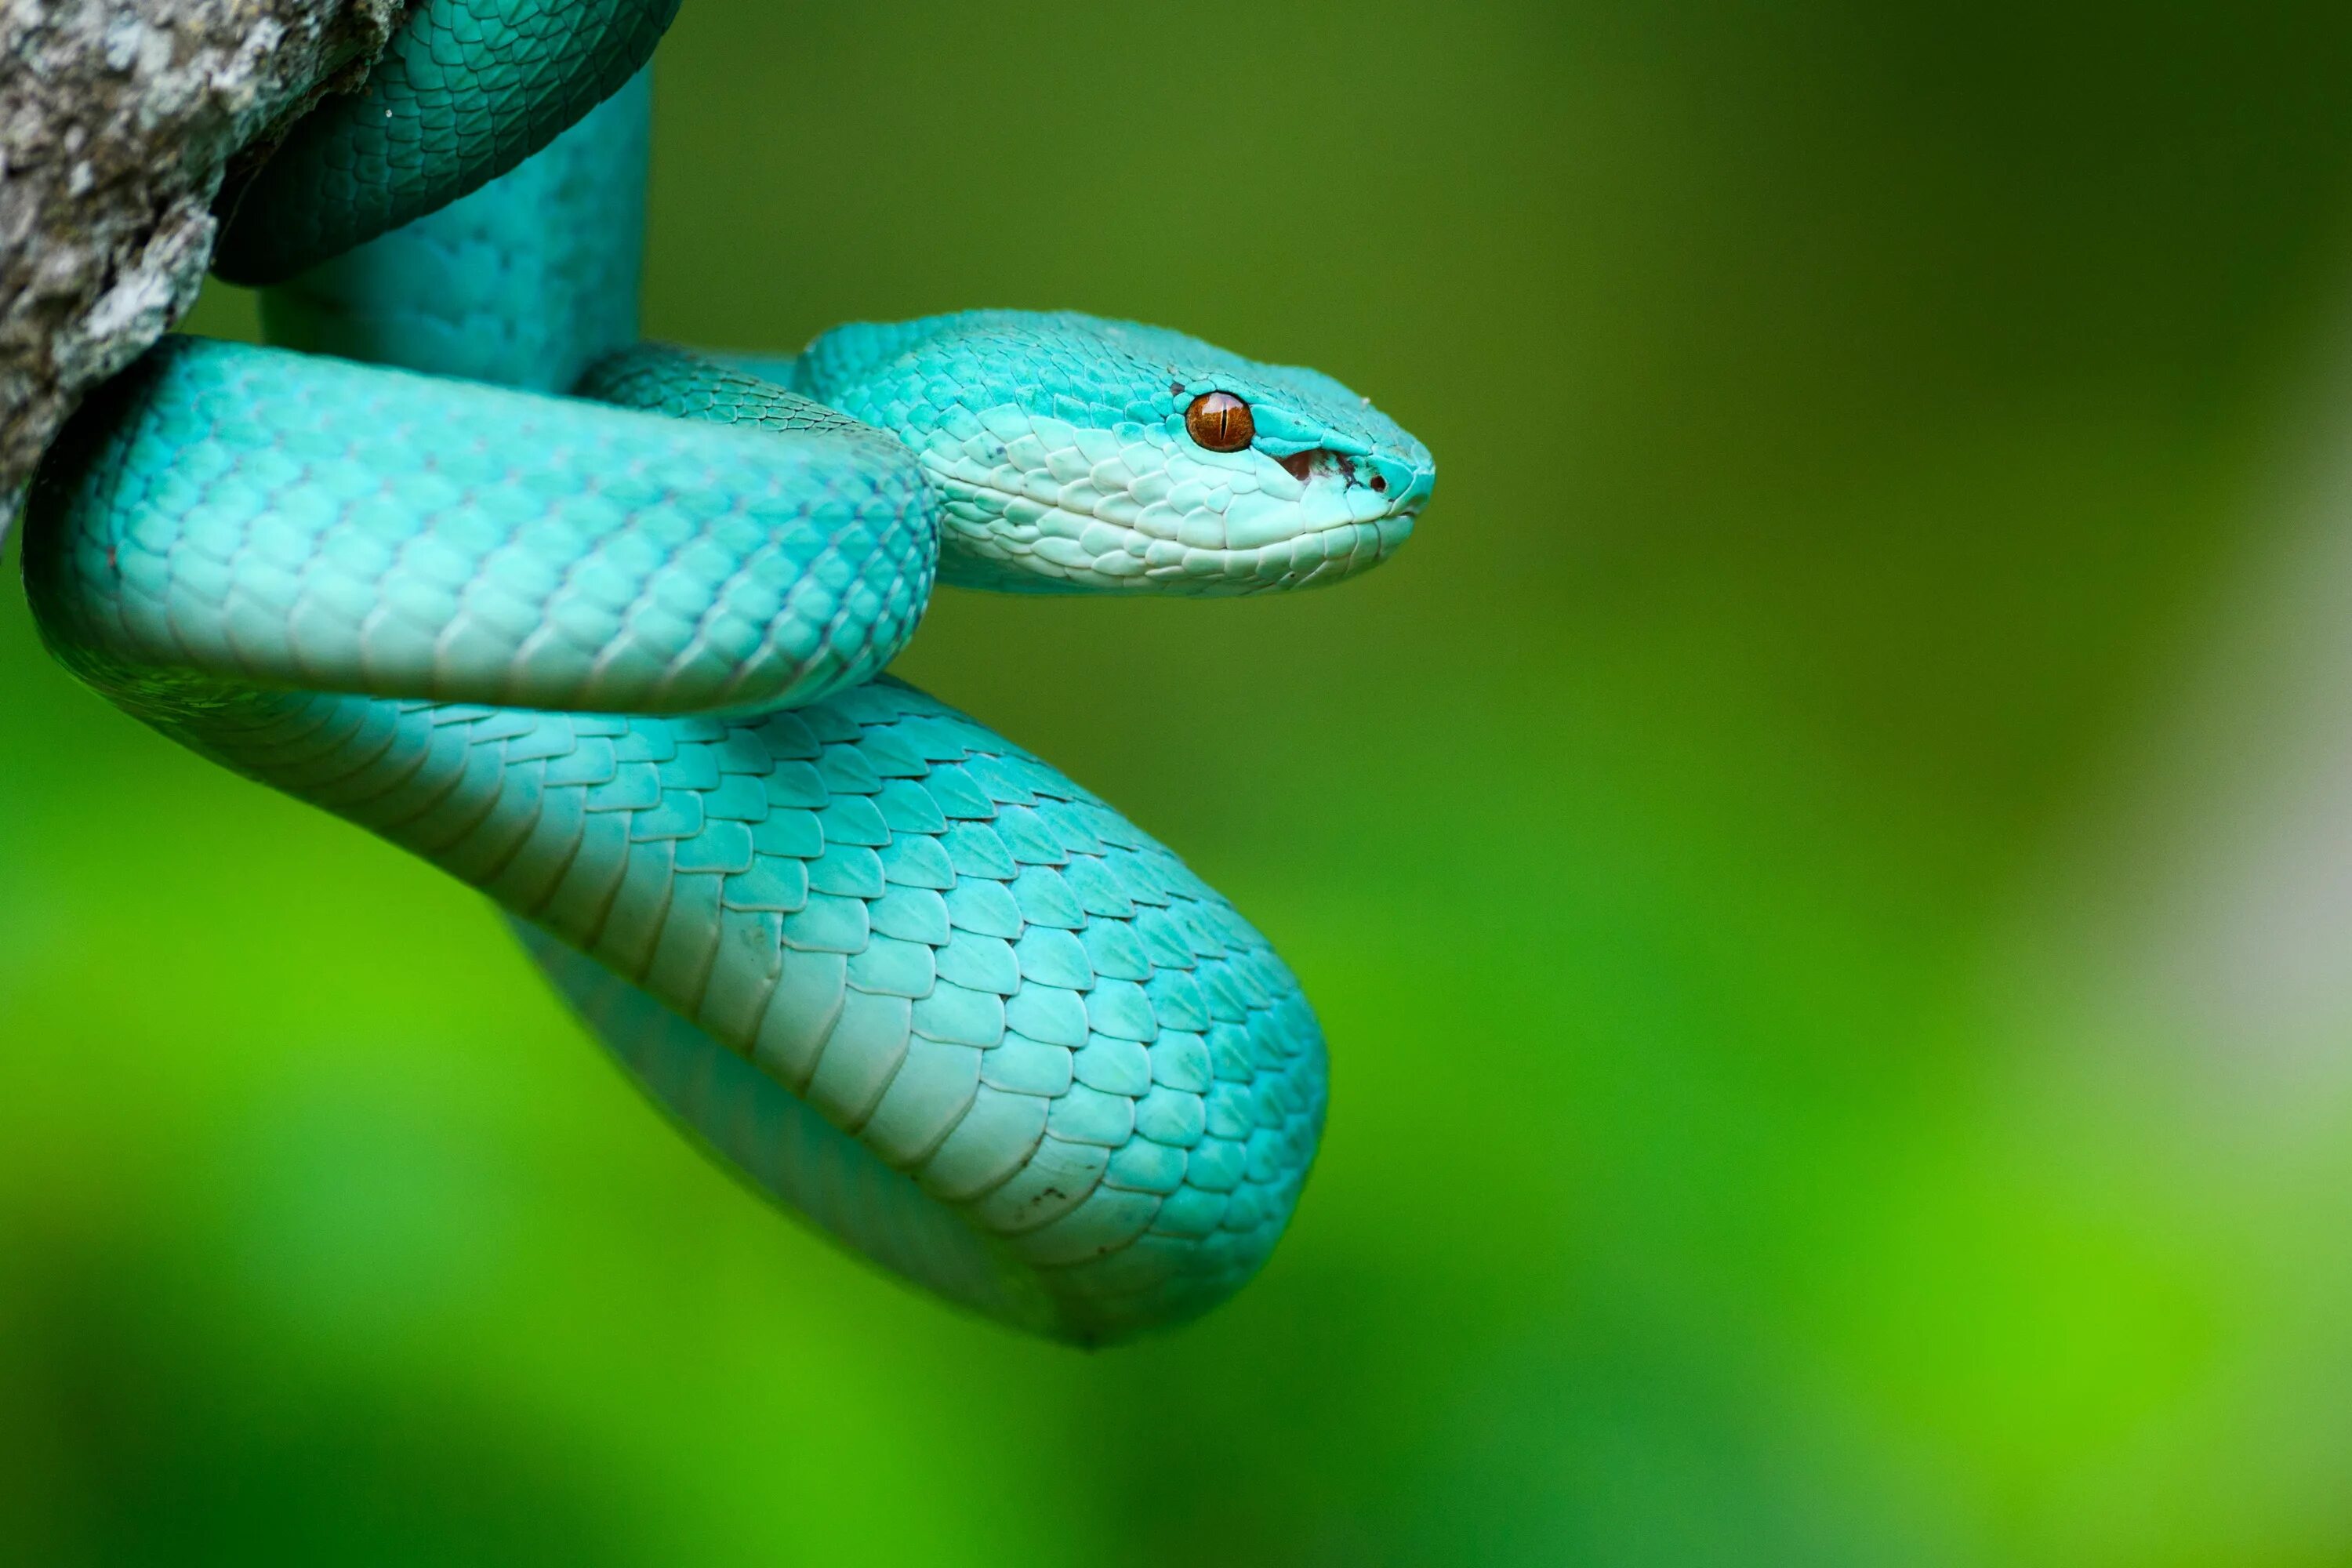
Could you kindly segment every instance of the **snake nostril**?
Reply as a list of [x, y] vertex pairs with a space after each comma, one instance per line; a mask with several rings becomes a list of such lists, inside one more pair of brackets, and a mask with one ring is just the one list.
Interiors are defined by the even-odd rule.
[[1386, 479], [1376, 473], [1370, 481], [1370, 488], [1377, 493], [1385, 494], [1389, 487]]

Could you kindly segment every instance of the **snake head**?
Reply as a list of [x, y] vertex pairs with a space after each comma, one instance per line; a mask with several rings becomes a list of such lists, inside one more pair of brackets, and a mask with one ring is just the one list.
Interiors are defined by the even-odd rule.
[[985, 310], [893, 324], [853, 323], [821, 335], [793, 364], [795, 390], [895, 434], [912, 449], [945, 499], [940, 578], [958, 585], [1030, 593], [1123, 591], [1230, 595], [1328, 584], [1378, 564], [1403, 542], [1434, 484], [1434, 463], [1425, 447], [1337, 380], [1310, 370], [1257, 363], [1173, 331], [1076, 314]]

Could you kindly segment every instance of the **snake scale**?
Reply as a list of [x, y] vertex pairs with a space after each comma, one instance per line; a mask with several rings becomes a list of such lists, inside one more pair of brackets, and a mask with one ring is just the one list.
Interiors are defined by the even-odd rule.
[[212, 760], [363, 826], [490, 895], [557, 986], [646, 1092], [751, 1184], [887, 1269], [1010, 1325], [1087, 1344], [1184, 1321], [1225, 1298], [1263, 1263], [1294, 1207], [1324, 1121], [1326, 1046], [1295, 977], [1230, 904], [1112, 809], [1019, 746], [882, 671], [914, 631], [936, 582], [1012, 592], [1246, 594], [1339, 581], [1400, 545], [1434, 483], [1428, 451], [1348, 388], [1315, 372], [1255, 363], [1171, 331], [1071, 314], [987, 311], [835, 329], [790, 359], [709, 354], [635, 342], [650, 57], [677, 0], [417, 0], [364, 86], [300, 120], [241, 193], [215, 262], [230, 279], [264, 286], [268, 348], [171, 336], [90, 399], [48, 454], [27, 500], [23, 570], [45, 642], [69, 668], [128, 711]]

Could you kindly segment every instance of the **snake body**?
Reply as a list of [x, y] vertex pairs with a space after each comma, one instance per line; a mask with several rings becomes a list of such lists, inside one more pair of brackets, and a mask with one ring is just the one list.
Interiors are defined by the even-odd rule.
[[[48, 455], [28, 503], [24, 569], [44, 638], [68, 668], [131, 713], [211, 759], [362, 825], [491, 895], [558, 986], [645, 1089], [749, 1181], [885, 1268], [1009, 1324], [1085, 1343], [1186, 1320], [1228, 1295], [1264, 1261], [1296, 1204], [1325, 1113], [1325, 1043], [1295, 979], [1253, 928], [1168, 851], [1045, 763], [882, 670], [914, 631], [935, 581], [1025, 592], [1248, 593], [1334, 581], [1381, 560], [1403, 540], [1434, 479], [1427, 451], [1347, 388], [1312, 372], [1258, 364], [1168, 331], [1074, 315], [990, 311], [835, 329], [792, 359], [727, 358], [634, 342], [648, 57], [676, 0], [424, 0], [366, 87], [301, 121], [247, 191], [220, 251], [226, 272], [268, 284], [269, 348], [171, 337], [91, 399]], [[1247, 405], [1249, 443], [1220, 451], [1193, 439], [1201, 403]]]

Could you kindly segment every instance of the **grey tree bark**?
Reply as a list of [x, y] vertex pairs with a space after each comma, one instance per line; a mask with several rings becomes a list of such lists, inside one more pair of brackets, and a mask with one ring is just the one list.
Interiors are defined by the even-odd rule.
[[40, 453], [83, 394], [148, 348], [194, 300], [217, 234], [212, 209], [225, 181], [323, 92], [352, 84], [377, 56], [403, 6], [403, 0], [0, 0], [0, 541]]

